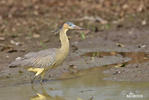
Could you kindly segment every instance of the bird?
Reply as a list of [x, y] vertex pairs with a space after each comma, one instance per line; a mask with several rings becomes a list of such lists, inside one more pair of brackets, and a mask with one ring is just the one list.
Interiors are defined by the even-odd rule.
[[20, 66], [20, 67], [23, 66], [27, 71], [32, 72], [35, 74], [32, 80], [31, 79], [31, 83], [33, 83], [36, 77], [39, 76], [40, 76], [41, 81], [43, 81], [45, 74], [47, 71], [57, 67], [58, 66], [63, 63], [63, 62], [68, 55], [69, 51], [69, 40], [67, 34], [66, 34], [68, 30], [76, 29], [80, 30], [85, 29], [78, 26], [71, 22], [65, 22], [59, 30], [59, 39], [60, 37], [61, 46], [58, 48], [51, 48], [35, 52], [30, 52], [25, 55], [24, 56], [19, 58], [20, 59], [17, 59], [9, 64], [9, 68], [14, 68]]

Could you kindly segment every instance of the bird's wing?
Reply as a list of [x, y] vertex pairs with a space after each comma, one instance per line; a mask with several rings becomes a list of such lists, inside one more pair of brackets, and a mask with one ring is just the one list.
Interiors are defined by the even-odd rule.
[[23, 66], [27, 66], [42, 67], [47, 67], [53, 65], [51, 64], [55, 64], [54, 63], [56, 56], [57, 49], [53, 48], [54, 49], [50, 49], [42, 50], [38, 52], [32, 52], [27, 54], [22, 58], [20, 60], [16, 60], [9, 65], [10, 67]]

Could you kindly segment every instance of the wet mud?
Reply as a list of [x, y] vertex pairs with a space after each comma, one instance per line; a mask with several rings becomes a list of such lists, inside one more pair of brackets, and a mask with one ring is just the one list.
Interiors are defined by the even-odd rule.
[[[57, 1], [59, 0], [26, 0], [22, 2], [18, 0], [1, 0], [0, 3], [0, 100], [73, 100], [124, 100], [136, 99], [141, 100], [149, 100], [149, 49], [149, 25], [148, 0], [139, 1], [135, 0], [130, 1], [120, 0], [113, 0], [109, 1], [103, 0], [100, 1], [96, 0], [89, 1], [77, 0], [74, 1], [66, 0]], [[41, 85], [38, 78], [33, 85], [30, 82], [34, 75], [34, 73], [27, 72], [26, 70], [21, 67], [11, 69], [7, 65], [18, 57], [20, 57], [29, 52], [50, 48], [55, 48], [60, 47], [58, 34], [53, 32], [66, 21], [71, 21], [78, 25], [89, 30], [86, 31], [69, 31], [68, 36], [70, 40], [70, 51], [69, 55], [63, 64], [55, 69], [50, 70], [46, 74], [44, 83]]]

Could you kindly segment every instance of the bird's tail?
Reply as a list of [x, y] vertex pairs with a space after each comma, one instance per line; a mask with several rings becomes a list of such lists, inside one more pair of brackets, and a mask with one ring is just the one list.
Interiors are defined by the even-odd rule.
[[17, 61], [15, 61], [13, 62], [8, 65], [10, 69], [11, 68], [15, 68], [19, 66], [21, 64]]
[[24, 59], [20, 58], [18, 59], [17, 59], [9, 64], [9, 66], [8, 64], [9, 68], [15, 68], [22, 65], [23, 61], [23, 60]]

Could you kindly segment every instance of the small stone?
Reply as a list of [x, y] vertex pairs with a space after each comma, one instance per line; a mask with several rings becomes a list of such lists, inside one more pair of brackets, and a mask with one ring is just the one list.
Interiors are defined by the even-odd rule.
[[4, 41], [5, 39], [5, 37], [0, 37], [0, 41]]
[[7, 56], [6, 54], [6, 58], [9, 58], [8, 54]]
[[114, 75], [122, 73], [119, 71], [115, 71], [113, 74]]
[[33, 38], [39, 38], [41, 36], [38, 34], [33, 34]]
[[73, 65], [69, 65], [69, 67], [73, 69], [77, 69], [77, 66]]
[[126, 4], [125, 3], [122, 7], [124, 10], [129, 8], [130, 7]]
[[120, 47], [125, 47], [124, 44], [120, 43], [116, 43], [117, 46]]
[[16, 60], [21, 60], [21, 57], [17, 57]]
[[21, 46], [22, 44], [19, 42], [13, 41], [15, 40], [10, 40], [10, 43], [17, 46]]
[[139, 45], [138, 48], [145, 48], [147, 46], [145, 45]]
[[142, 23], [143, 26], [147, 24], [146, 20], [143, 20]]

